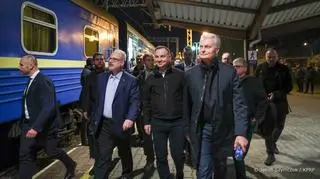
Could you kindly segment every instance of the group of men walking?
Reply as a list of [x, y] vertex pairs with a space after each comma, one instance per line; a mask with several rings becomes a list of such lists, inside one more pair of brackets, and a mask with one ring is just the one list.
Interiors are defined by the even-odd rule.
[[[141, 66], [137, 66], [132, 75], [123, 70], [126, 59], [126, 53], [118, 49], [111, 54], [107, 72], [105, 68], [103, 55], [98, 53], [93, 56], [94, 71], [87, 76], [84, 84], [81, 105], [85, 119], [89, 121], [89, 136], [90, 156], [96, 158], [92, 173], [98, 179], [108, 178], [110, 171], [113, 149], [117, 146], [122, 165], [122, 178], [132, 178], [133, 167], [132, 154], [130, 148], [130, 137], [134, 130], [134, 124], [137, 123], [147, 160], [144, 169], [149, 170], [154, 167], [155, 158], [160, 179], [174, 178], [174, 175], [170, 173], [168, 162], [168, 140], [170, 144], [170, 152], [176, 168], [175, 178], [179, 179], [184, 178], [183, 170], [185, 159], [189, 159], [197, 170], [197, 178], [201, 179], [220, 178], [226, 178], [226, 157], [234, 155], [234, 151], [238, 146], [246, 155], [252, 134], [259, 126], [263, 126], [263, 132], [266, 142], [268, 157], [265, 163], [270, 166], [275, 160], [274, 154], [277, 150], [276, 143], [283, 129], [288, 107], [286, 95], [292, 88], [291, 79], [287, 74], [287, 69], [276, 62], [277, 54], [273, 48], [266, 52], [267, 62], [258, 67], [258, 78], [246, 76], [247, 69], [246, 61], [240, 58], [233, 61], [233, 65], [220, 63], [218, 57], [221, 41], [218, 35], [210, 33], [203, 33], [200, 39], [199, 64], [195, 65], [188, 56], [190, 49], [186, 48], [186, 59], [180, 66], [172, 67], [170, 50], [164, 46], [159, 46], [155, 48], [154, 54], [145, 54], [141, 59]], [[234, 160], [238, 178], [246, 178], [244, 160]], [[265, 118], [269, 100], [273, 102], [277, 109], [276, 117]], [[68, 170], [67, 175], [74, 173], [75, 163], [66, 164]]]

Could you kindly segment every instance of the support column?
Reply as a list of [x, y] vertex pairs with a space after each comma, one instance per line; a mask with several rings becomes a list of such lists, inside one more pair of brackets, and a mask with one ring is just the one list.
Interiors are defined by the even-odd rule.
[[187, 31], [187, 46], [190, 46], [191, 48], [192, 44], [192, 29], [186, 29]]

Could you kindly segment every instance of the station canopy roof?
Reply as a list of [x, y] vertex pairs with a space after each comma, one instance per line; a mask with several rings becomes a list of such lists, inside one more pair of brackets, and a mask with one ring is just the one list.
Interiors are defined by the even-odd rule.
[[[157, 24], [164, 24], [193, 30], [202, 32], [203, 31], [212, 32], [226, 37], [238, 39], [246, 39], [253, 40], [261, 29], [262, 38], [266, 39], [282, 35], [320, 27], [320, 0], [92, 0], [97, 4], [108, 10], [110, 8], [119, 8], [130, 7], [136, 9], [125, 11], [133, 18], [144, 24], [150, 23]], [[144, 22], [139, 20], [142, 16], [137, 13], [138, 10], [142, 10], [147, 13], [152, 22]]]

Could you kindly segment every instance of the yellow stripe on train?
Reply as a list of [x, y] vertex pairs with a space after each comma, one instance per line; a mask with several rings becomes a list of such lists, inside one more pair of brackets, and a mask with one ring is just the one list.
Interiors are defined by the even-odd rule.
[[[38, 59], [38, 67], [41, 68], [83, 68], [85, 64], [85, 61], [83, 60], [72, 60], [54, 59]], [[3, 68], [18, 68], [19, 66], [20, 58], [14, 57], [0, 57], [0, 69]]]

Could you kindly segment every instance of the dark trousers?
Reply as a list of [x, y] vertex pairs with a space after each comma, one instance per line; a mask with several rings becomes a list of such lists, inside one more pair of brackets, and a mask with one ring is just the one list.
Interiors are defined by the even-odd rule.
[[97, 149], [97, 155], [94, 166], [95, 172], [95, 179], [106, 179], [109, 175], [108, 170], [112, 161], [112, 156], [114, 147], [117, 146], [122, 165], [122, 175], [130, 177], [133, 169], [133, 162], [131, 150], [130, 145], [130, 135], [126, 136], [118, 136], [111, 133], [110, 132], [111, 127], [113, 127], [111, 119], [102, 119], [101, 123], [101, 128], [99, 129], [99, 133], [96, 141]]
[[246, 176], [245, 163], [244, 159], [249, 150], [250, 145], [253, 133], [253, 129], [255, 125], [255, 123], [250, 122], [250, 126], [248, 127], [247, 136], [248, 144], [246, 148], [246, 152], [244, 153], [243, 158], [242, 160], [236, 160], [233, 154], [233, 157], [234, 163], [236, 174], [236, 178], [239, 179], [244, 179], [248, 178]]
[[307, 79], [305, 82], [305, 93], [308, 93], [309, 89], [309, 85], [311, 88], [311, 93], [314, 93], [314, 80], [312, 79]]
[[272, 138], [275, 144], [277, 142], [284, 128], [286, 116], [287, 115], [287, 111], [280, 110], [282, 109], [280, 108], [276, 108], [278, 109], [277, 112], [277, 120], [275, 122], [275, 129], [274, 129], [272, 134]]
[[302, 79], [296, 79], [298, 87], [298, 92], [304, 92], [304, 80]]
[[145, 153], [147, 162], [153, 162], [155, 157], [154, 156], [154, 150], [153, 145], [152, 136], [145, 133], [144, 129], [143, 120], [142, 122], [143, 116], [140, 116], [137, 120], [136, 122], [138, 131], [139, 139], [143, 139], [144, 142], [143, 143], [144, 155]]
[[88, 132], [89, 123], [88, 121], [84, 119], [85, 120], [82, 120], [80, 128], [80, 132], [81, 142], [82, 145], [88, 145], [88, 135], [87, 131]]
[[166, 179], [170, 177], [170, 172], [167, 158], [168, 154], [167, 147], [168, 149], [168, 138], [170, 143], [170, 152], [176, 167], [176, 178], [183, 179], [183, 170], [184, 164], [183, 155], [184, 133], [183, 123], [182, 119], [178, 119], [174, 121], [170, 121], [158, 119], [152, 119], [151, 124], [153, 139], [157, 161], [157, 167], [160, 179]]
[[265, 141], [266, 149], [267, 153], [272, 155], [274, 154], [274, 150], [276, 146], [276, 142], [277, 142], [284, 128], [285, 122], [286, 117], [288, 109], [287, 110], [287, 105], [285, 105], [282, 103], [275, 103], [277, 110], [276, 118], [274, 122], [274, 126], [270, 126], [270, 128], [273, 128], [272, 133], [270, 136], [265, 136]]
[[144, 129], [143, 120], [142, 116], [139, 116], [136, 121], [137, 128], [138, 132], [138, 138], [141, 140], [145, 139], [144, 138]]
[[144, 131], [143, 135], [144, 145], [143, 143], [144, 154], [146, 155], [146, 159], [147, 163], [153, 162], [155, 158], [154, 154], [154, 150], [153, 145], [152, 136], [147, 134]]
[[46, 153], [51, 157], [58, 159], [64, 164], [68, 171], [72, 171], [75, 165], [75, 162], [62, 150], [57, 147], [57, 137], [56, 132], [48, 133], [49, 134], [40, 133], [34, 138], [26, 138], [26, 134], [30, 127], [29, 122], [23, 122], [22, 127], [20, 140], [19, 161], [19, 179], [31, 179], [36, 172], [36, 165], [35, 163], [37, 151], [42, 148], [44, 148]]
[[197, 179], [212, 179], [213, 171], [214, 173], [214, 178], [221, 179], [225, 179], [226, 177], [227, 167], [226, 158], [222, 157], [223, 158], [213, 156], [213, 151], [214, 151], [213, 147], [212, 124], [206, 124], [203, 126], [202, 133], [200, 151], [200, 155], [199, 162], [197, 170]]
[[96, 140], [94, 134], [94, 121], [90, 120], [88, 123], [87, 134], [88, 140], [89, 150], [90, 158], [95, 158], [95, 156], [97, 152], [95, 141]]

